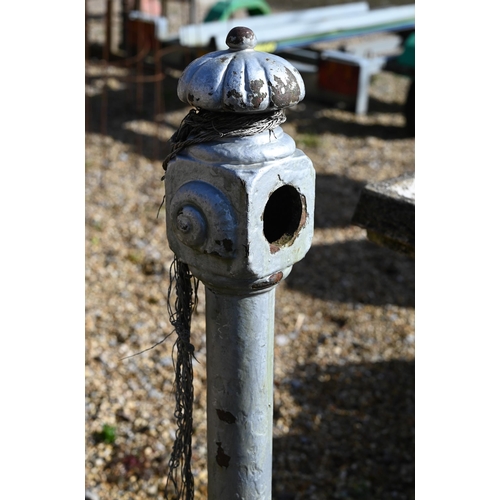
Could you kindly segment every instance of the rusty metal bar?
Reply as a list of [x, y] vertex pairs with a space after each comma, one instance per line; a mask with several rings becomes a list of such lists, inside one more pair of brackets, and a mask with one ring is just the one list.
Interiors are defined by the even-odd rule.
[[103, 57], [105, 61], [109, 61], [110, 56], [111, 52], [112, 30], [112, 22], [113, 4], [112, 0], [107, 0], [106, 3], [105, 26], [105, 41], [103, 49]]
[[154, 43], [154, 50], [155, 72], [154, 76], [162, 78], [157, 78], [155, 82], [154, 97], [154, 119], [156, 126], [156, 133], [154, 141], [154, 159], [157, 160], [159, 159], [159, 136], [160, 124], [161, 102], [161, 82], [163, 81], [164, 77], [161, 70], [160, 45], [159, 41], [155, 36]]
[[[88, 36], [88, 0], [85, 0], [85, 55], [86, 65], [90, 56], [90, 52]], [[90, 96], [87, 95], [87, 92], [85, 92], [85, 128], [86, 132], [90, 131], [90, 127], [91, 123], [90, 119], [91, 115], [91, 107]], [[89, 82], [89, 79], [87, 75], [87, 71], [86, 70], [85, 82], [86, 86]]]
[[[136, 108], [138, 112], [143, 112], [143, 89], [142, 82], [141, 78], [143, 74], [144, 62], [144, 58], [139, 58], [137, 61], [137, 73], [138, 77], [136, 89]], [[137, 46], [139, 50], [145, 49], [143, 23], [138, 22], [137, 25]]]
[[85, 0], [85, 59], [88, 60], [90, 55], [88, 37], [88, 0]]

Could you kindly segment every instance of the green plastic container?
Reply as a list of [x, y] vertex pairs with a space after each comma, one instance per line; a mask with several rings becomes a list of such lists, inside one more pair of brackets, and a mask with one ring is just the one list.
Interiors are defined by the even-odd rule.
[[219, 1], [210, 9], [203, 22], [219, 21], [228, 20], [234, 12], [243, 9], [247, 10], [249, 16], [262, 15], [271, 14], [271, 9], [267, 3], [263, 0], [231, 0], [229, 1]]
[[397, 61], [399, 64], [415, 68], [415, 31], [406, 39], [404, 46], [404, 51], [399, 57]]

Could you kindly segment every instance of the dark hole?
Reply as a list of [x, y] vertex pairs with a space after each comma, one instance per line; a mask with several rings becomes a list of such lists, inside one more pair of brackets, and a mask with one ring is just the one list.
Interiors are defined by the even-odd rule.
[[293, 187], [289, 185], [285, 185], [276, 190], [270, 197], [266, 205], [263, 218], [264, 226], [264, 234], [268, 242], [281, 245], [285, 244], [292, 239], [300, 224], [302, 212], [302, 205], [301, 198], [297, 190]]

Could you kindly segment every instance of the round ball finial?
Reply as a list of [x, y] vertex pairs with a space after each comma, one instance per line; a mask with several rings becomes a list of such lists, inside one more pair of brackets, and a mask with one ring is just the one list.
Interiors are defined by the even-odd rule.
[[254, 33], [250, 28], [244, 27], [235, 27], [229, 31], [226, 40], [226, 44], [232, 49], [237, 50], [252, 49], [257, 45], [257, 40]]

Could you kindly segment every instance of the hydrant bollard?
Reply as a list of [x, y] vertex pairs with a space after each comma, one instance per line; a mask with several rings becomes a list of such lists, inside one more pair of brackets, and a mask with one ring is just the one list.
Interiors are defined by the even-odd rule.
[[213, 52], [193, 61], [185, 70], [178, 84], [178, 98], [195, 106], [204, 124], [201, 128], [212, 134], [208, 142], [187, 139], [187, 144], [168, 164], [165, 179], [168, 242], [173, 251], [206, 286], [208, 499], [213, 500], [271, 500], [273, 403], [273, 366], [275, 286], [290, 274], [293, 265], [304, 257], [311, 245], [313, 233], [315, 173], [312, 163], [278, 124], [284, 121], [283, 108], [296, 104], [304, 98], [304, 84], [297, 70], [283, 58], [254, 50], [256, 40], [252, 30], [239, 27], [231, 29], [227, 38], [228, 50]]

